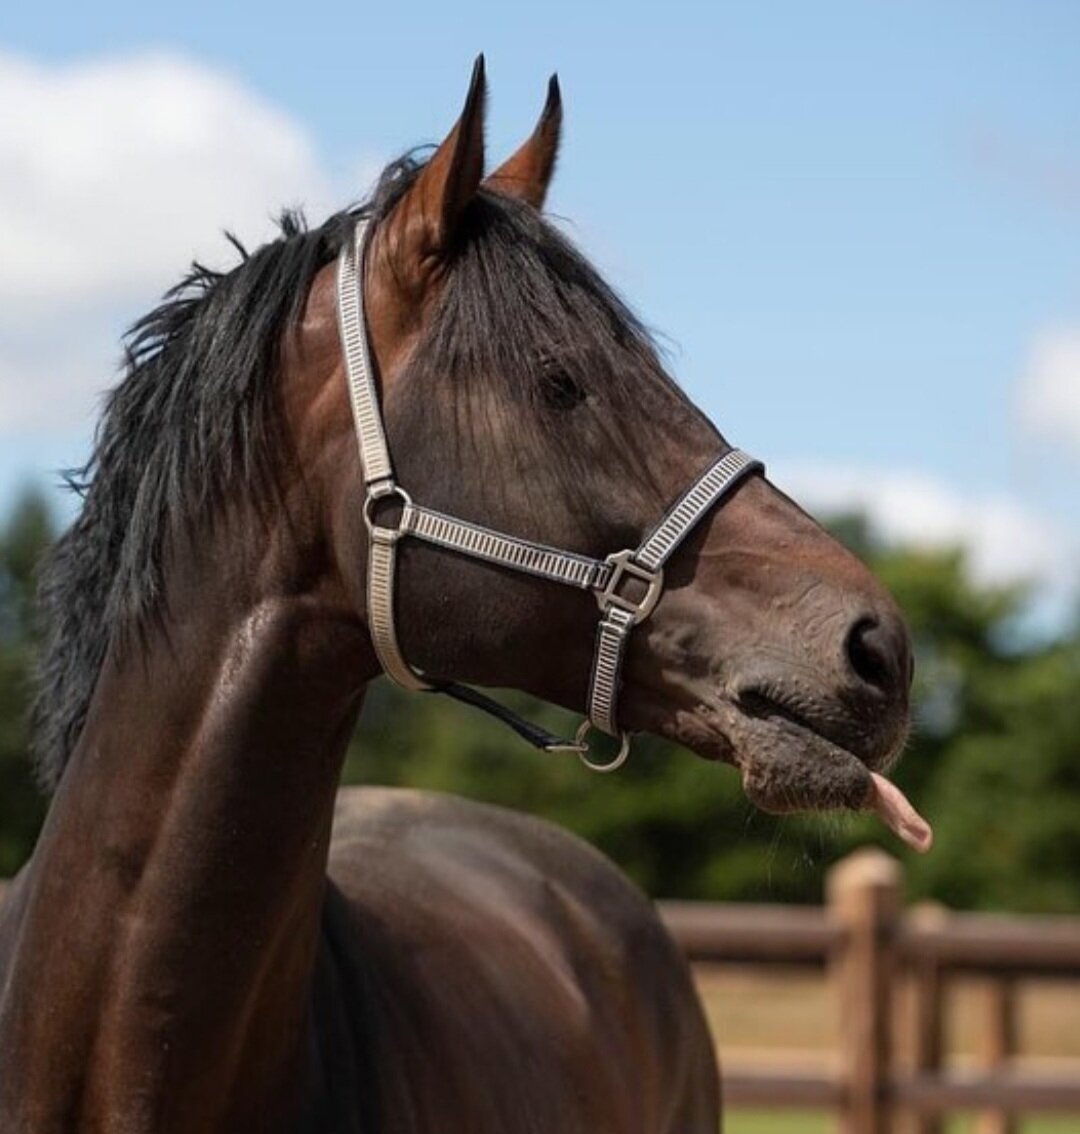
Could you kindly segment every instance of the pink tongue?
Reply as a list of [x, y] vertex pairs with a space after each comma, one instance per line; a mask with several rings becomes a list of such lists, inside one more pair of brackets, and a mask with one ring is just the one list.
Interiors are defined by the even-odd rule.
[[933, 844], [933, 831], [929, 824], [917, 812], [900, 789], [878, 773], [871, 773], [873, 787], [863, 809], [875, 812], [891, 831], [919, 853], [927, 853]]

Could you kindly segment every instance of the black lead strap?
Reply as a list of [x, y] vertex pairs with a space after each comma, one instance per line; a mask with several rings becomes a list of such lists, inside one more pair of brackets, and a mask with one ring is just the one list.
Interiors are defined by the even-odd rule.
[[455, 681], [432, 687], [431, 692], [443, 693], [464, 704], [483, 711], [511, 729], [519, 736], [536, 748], [549, 753], [569, 752], [578, 753], [583, 751], [582, 745], [556, 736], [540, 726], [526, 720], [505, 706], [478, 690]]

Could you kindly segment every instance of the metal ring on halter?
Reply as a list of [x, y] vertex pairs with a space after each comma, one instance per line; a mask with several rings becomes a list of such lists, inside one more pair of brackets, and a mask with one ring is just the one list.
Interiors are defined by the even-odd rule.
[[[378, 483], [370, 488], [363, 504], [363, 519], [369, 533], [373, 537], [377, 535], [385, 541], [394, 542], [406, 533], [406, 521], [414, 507], [412, 499], [408, 492], [398, 485], [390, 483], [385, 487]], [[400, 502], [402, 509], [397, 528], [389, 528], [375, 523], [373, 510], [375, 505], [395, 498]]]
[[632, 740], [630, 733], [624, 731], [620, 733], [620, 747], [616, 756], [609, 762], [605, 764], [596, 764], [588, 758], [589, 747], [587, 743], [588, 733], [596, 727], [586, 718], [579, 727], [575, 736], [575, 744], [580, 749], [578, 753], [580, 761], [592, 771], [599, 773], [613, 772], [624, 764], [628, 757]]

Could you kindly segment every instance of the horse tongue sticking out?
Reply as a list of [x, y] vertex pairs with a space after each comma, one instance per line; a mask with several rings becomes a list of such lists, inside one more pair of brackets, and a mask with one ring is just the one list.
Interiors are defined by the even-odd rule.
[[863, 808], [877, 814], [890, 830], [915, 850], [925, 854], [932, 848], [933, 832], [931, 826], [915, 809], [897, 786], [877, 773], [872, 773], [872, 790]]

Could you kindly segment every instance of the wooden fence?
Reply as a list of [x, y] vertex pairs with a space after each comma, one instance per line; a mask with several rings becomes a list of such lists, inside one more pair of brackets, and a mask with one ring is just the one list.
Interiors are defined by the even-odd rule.
[[[828, 1109], [836, 1113], [842, 1134], [892, 1134], [904, 1114], [905, 1128], [917, 1134], [941, 1134], [948, 1111], [979, 1111], [978, 1134], [1015, 1134], [1019, 1114], [1075, 1111], [1080, 1132], [1080, 1068], [1073, 1075], [1038, 1075], [1018, 1070], [1017, 982], [1050, 978], [1080, 980], [1080, 917], [1062, 918], [952, 914], [940, 909], [904, 910], [900, 864], [879, 850], [866, 848], [832, 869], [826, 908], [663, 902], [660, 911], [691, 962], [820, 969], [831, 983], [840, 1014], [839, 1070], [834, 1074], [741, 1068], [724, 1061], [723, 1074], [726, 1106]], [[977, 1070], [960, 1072], [945, 1067], [945, 993], [952, 978], [975, 975], [987, 981], [990, 1007]], [[913, 993], [909, 1067], [902, 1067], [896, 1053], [899, 991], [907, 984]]]

